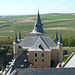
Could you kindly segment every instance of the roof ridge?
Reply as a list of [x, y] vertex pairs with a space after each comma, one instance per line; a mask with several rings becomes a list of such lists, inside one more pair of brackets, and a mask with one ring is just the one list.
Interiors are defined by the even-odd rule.
[[73, 56], [74, 54], [75, 56], [75, 52], [73, 53], [72, 51], [72, 53], [65, 62], [63, 66], [64, 67], [69, 61]]
[[[39, 37], [33, 45], [29, 50], [33, 48], [35, 45], [35, 43], [36, 45], [39, 40], [40, 38], [42, 42], [41, 43], [43, 42], [43, 43], [48, 50], [49, 48], [44, 42], [41, 37], [39, 35]], [[39, 43], [38, 42], [38, 44], [39, 44]]]
[[38, 39], [37, 38], [37, 41], [40, 37], [44, 43], [47, 47], [49, 50], [49, 48], [40, 35]]
[[47, 44], [45, 42], [41, 36], [41, 38], [42, 40], [48, 48], [49, 48]]

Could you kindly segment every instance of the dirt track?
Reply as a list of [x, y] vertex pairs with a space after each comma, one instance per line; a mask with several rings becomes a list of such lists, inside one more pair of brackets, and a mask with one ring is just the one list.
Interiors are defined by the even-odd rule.
[[52, 28], [44, 28], [44, 30], [75, 30], [75, 28], [71, 28], [65, 27], [54, 27]]
[[36, 18], [34, 17], [26, 17], [28, 18], [19, 19], [22, 21], [16, 21], [19, 22], [25, 22], [23, 23], [30, 22], [35, 22], [35, 20], [32, 20]]

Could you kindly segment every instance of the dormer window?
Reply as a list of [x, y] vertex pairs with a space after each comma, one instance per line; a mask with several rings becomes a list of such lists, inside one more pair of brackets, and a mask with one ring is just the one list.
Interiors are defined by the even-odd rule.
[[38, 44], [38, 47], [43, 50], [44, 50], [41, 44]]
[[37, 25], [36, 26], [37, 28]]
[[27, 61], [28, 60], [24, 60], [25, 64]]
[[23, 66], [25, 65], [20, 65], [21, 68], [25, 67]]
[[39, 48], [41, 48], [41, 46], [42, 45], [38, 44]]
[[20, 45], [19, 48], [22, 48]]

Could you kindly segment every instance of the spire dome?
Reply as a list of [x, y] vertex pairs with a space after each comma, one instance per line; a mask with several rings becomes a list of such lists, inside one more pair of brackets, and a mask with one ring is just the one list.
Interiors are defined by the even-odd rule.
[[33, 31], [30, 33], [36, 33], [37, 34], [41, 33], [45, 33], [43, 30], [43, 26], [42, 28], [43, 24], [42, 25], [40, 17], [39, 13], [39, 9], [37, 15], [36, 20]]
[[14, 42], [17, 43], [18, 43], [17, 36], [17, 34], [15, 32], [15, 37]]
[[59, 40], [60, 41], [58, 42], [63, 43], [62, 41], [62, 37], [60, 33]]
[[55, 37], [55, 41], [58, 41], [58, 33], [56, 31]]
[[17, 39], [21, 40], [21, 33], [19, 31], [19, 38]]

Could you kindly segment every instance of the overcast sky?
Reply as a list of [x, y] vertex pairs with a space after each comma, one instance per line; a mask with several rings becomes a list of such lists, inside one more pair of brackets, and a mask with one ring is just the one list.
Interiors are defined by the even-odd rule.
[[75, 0], [0, 0], [0, 15], [23, 15], [32, 14], [36, 14], [38, 9], [39, 9], [41, 14], [50, 13], [75, 13]]

